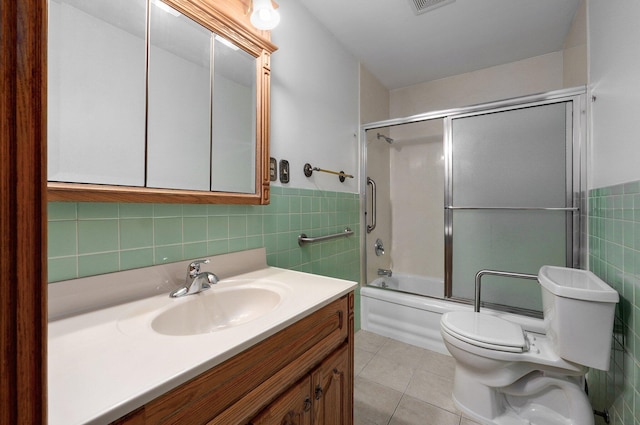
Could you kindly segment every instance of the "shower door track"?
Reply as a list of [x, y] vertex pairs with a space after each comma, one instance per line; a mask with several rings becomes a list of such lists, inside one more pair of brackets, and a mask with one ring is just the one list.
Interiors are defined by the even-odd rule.
[[[503, 108], [507, 108], [524, 104], [539, 102], [557, 101], [583, 95], [586, 93], [586, 86], [576, 86], [578, 87], [557, 90], [544, 93], [512, 98], [498, 101], [462, 107], [432, 111], [402, 118], [397, 118], [368, 123], [361, 126], [361, 146], [366, 147], [366, 131], [371, 130], [397, 126], [405, 124], [427, 121], [465, 114]], [[366, 175], [366, 166], [365, 169], [361, 169], [361, 176]]]

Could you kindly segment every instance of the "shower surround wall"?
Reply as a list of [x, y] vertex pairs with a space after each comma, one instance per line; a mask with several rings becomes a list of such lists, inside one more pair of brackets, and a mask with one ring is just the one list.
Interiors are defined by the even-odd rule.
[[443, 231], [444, 219], [444, 163], [443, 140], [443, 119], [425, 122], [406, 124], [392, 128], [391, 133], [396, 141], [391, 147], [391, 190], [393, 241], [392, 245], [393, 253], [392, 259], [394, 267], [398, 271], [405, 274], [427, 277], [441, 283], [424, 290], [430, 295], [444, 297], [444, 235]]

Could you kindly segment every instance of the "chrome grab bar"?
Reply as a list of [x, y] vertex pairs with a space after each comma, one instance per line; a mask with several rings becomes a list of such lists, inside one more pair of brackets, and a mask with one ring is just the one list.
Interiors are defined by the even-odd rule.
[[367, 233], [371, 233], [376, 227], [376, 210], [377, 206], [376, 193], [376, 184], [374, 180], [367, 176], [367, 185], [372, 187], [371, 209], [372, 215], [371, 225], [367, 225], [366, 228]]
[[354, 232], [348, 227], [341, 233], [335, 234], [316, 237], [307, 237], [307, 235], [303, 233], [298, 236], [298, 246], [302, 246], [306, 243], [310, 243], [319, 242], [341, 237], [347, 237], [353, 235]]
[[476, 274], [475, 279], [475, 290], [474, 311], [479, 313], [480, 309], [481, 280], [483, 275], [490, 275], [506, 277], [510, 277], [533, 280], [537, 280], [538, 276], [536, 275], [521, 273], [508, 272], [492, 270], [481, 270]]
[[556, 211], [579, 211], [579, 207], [467, 207], [463, 206], [459, 207], [455, 206], [445, 206], [445, 209], [454, 210], [533, 210]]

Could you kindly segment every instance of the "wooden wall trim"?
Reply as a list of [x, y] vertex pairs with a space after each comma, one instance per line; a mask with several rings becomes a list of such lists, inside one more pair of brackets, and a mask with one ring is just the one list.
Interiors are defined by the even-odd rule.
[[46, 34], [47, 0], [2, 1], [0, 9], [0, 77], [1, 81], [0, 112], [0, 352], [0, 424], [45, 424], [47, 408], [46, 341], [47, 318], [46, 313], [46, 56], [47, 43]]

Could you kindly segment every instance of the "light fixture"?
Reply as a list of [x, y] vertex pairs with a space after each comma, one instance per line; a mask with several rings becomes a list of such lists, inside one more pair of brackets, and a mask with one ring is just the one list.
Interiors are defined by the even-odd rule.
[[253, 26], [260, 30], [270, 30], [276, 27], [280, 20], [280, 16], [279, 11], [275, 10], [270, 0], [252, 0], [253, 10], [250, 19]]

